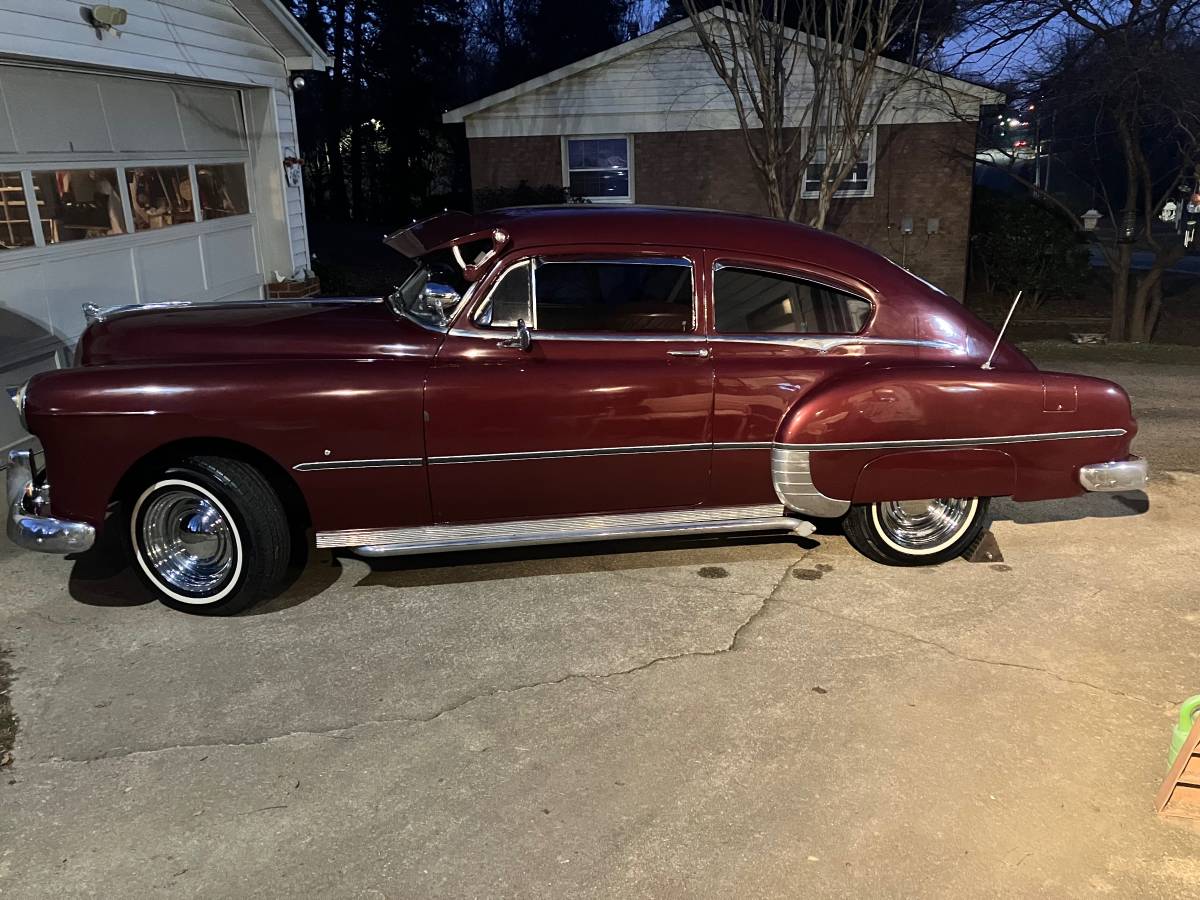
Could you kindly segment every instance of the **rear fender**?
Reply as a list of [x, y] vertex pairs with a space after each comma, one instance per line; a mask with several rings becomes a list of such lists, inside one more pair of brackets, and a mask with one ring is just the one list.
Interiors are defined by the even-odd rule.
[[790, 508], [820, 516], [841, 515], [852, 502], [932, 497], [1013, 495], [1016, 499], [1046, 499], [1079, 494], [1078, 468], [1091, 462], [1125, 458], [1136, 426], [1130, 414], [1128, 397], [1119, 386], [1100, 379], [1017, 370], [987, 370], [957, 366], [881, 368], [832, 378], [799, 400], [782, 419], [773, 452], [776, 492]]

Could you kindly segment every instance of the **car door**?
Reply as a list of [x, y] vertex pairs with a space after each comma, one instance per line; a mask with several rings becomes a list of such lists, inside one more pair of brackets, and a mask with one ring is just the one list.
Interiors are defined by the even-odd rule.
[[[426, 438], [430, 492], [436, 522], [449, 523], [656, 510], [697, 506], [706, 500], [711, 456], [712, 363], [696, 297], [696, 253], [681, 249], [601, 248], [593, 252], [528, 252], [501, 262], [458, 315], [430, 369], [426, 391]], [[528, 329], [528, 349], [520, 347], [518, 321]]]
[[[705, 255], [710, 287], [709, 335], [714, 359], [714, 456], [710, 503], [721, 505], [773, 502], [777, 496], [772, 473], [772, 445], [783, 417], [819, 380], [866, 366], [913, 360], [915, 341], [879, 339], [871, 334], [876, 295], [868, 286], [844, 275], [785, 260], [711, 251]], [[807, 473], [792, 473], [792, 480], [803, 480]], [[822, 514], [834, 514], [832, 506]]]

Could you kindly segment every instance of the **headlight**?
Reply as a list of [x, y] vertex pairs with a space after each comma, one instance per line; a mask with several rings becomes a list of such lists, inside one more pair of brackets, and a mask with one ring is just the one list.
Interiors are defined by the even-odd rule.
[[20, 422], [22, 429], [28, 431], [28, 428], [25, 417], [25, 411], [29, 382], [27, 381], [22, 385], [13, 398], [13, 401], [16, 406]]

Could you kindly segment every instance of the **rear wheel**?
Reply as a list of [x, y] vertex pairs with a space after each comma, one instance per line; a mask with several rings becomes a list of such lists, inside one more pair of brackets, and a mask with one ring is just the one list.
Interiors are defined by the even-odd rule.
[[886, 564], [906, 566], [933, 565], [950, 560], [966, 552], [981, 534], [986, 524], [990, 497], [977, 498], [947, 498], [913, 501], [886, 501], [852, 506], [843, 523], [845, 534], [852, 545], [869, 558]]
[[196, 614], [227, 615], [239, 612], [272, 595], [283, 580], [292, 546], [286, 515], [278, 496], [261, 472], [242, 461], [219, 457], [195, 456], [161, 470], [138, 489], [129, 508], [127, 532], [137, 572], [160, 601], [173, 609]]

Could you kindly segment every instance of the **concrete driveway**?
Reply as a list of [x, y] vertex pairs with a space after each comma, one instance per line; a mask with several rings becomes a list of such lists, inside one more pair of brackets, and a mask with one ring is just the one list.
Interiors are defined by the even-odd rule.
[[994, 528], [1006, 561], [911, 570], [881, 568], [856, 555], [840, 536], [622, 545], [424, 558], [383, 564], [320, 555], [283, 599], [232, 621], [189, 618], [145, 601], [129, 574], [96, 554], [74, 562], [0, 549], [0, 636], [17, 724], [12, 765], [0, 769], [0, 895], [11, 896], [661, 897], [666, 896], [1194, 896], [1200, 879], [1200, 833], [1156, 820], [1151, 801], [1164, 772], [1174, 707], [1200, 688], [1200, 481], [1198, 370], [1139, 368], [1105, 372], [1131, 384], [1143, 423], [1139, 451], [1171, 462], [1144, 495], [1106, 495], [1028, 506], [998, 503]]

